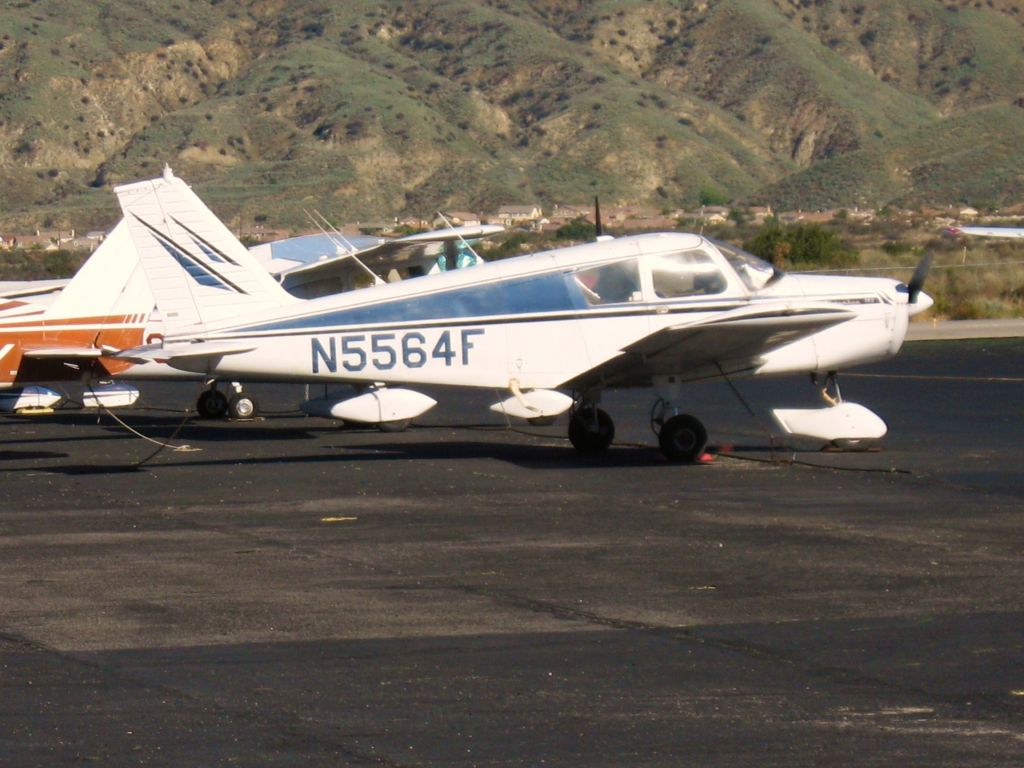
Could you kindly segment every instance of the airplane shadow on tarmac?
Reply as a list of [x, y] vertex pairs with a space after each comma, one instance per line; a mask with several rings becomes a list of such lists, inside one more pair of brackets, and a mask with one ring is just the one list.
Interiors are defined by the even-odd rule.
[[[451, 462], [467, 462], [483, 459], [497, 460], [533, 470], [554, 470], [598, 468], [654, 468], [675, 466], [666, 461], [656, 445], [622, 441], [603, 454], [590, 457], [577, 452], [562, 433], [515, 430], [496, 424], [442, 424], [418, 425], [403, 433], [386, 434], [373, 427], [271, 417], [247, 422], [208, 421], [176, 415], [128, 414], [120, 416], [127, 428], [103, 414], [98, 425], [96, 413], [64, 413], [47, 420], [64, 428], [91, 427], [75, 435], [72, 428], [10, 441], [11, 445], [78, 443], [72, 452], [0, 452], [0, 460], [54, 460], [49, 466], [7, 467], [6, 471], [27, 471], [74, 475], [99, 474], [154, 469], [231, 466], [272, 466], [285, 464], [368, 463], [417, 460]], [[150, 439], [169, 443], [162, 451], [157, 444], [148, 452], [125, 451], [121, 457], [104, 450], [106, 461], [81, 462], [82, 454], [89, 454], [88, 442], [99, 444], [112, 440], [140, 440], [129, 428]], [[789, 446], [750, 444], [732, 450], [768, 459], [793, 451]], [[296, 442], [307, 441], [313, 450], [295, 453]], [[701, 463], [677, 466], [683, 471], [700, 469]], [[192, 450], [176, 451], [174, 447], [187, 444]], [[246, 451], [241, 456], [234, 446]]]
[[[403, 462], [412, 460], [436, 462], [469, 462], [483, 459], [504, 462], [532, 470], [601, 469], [677, 469], [681, 471], [699, 471], [707, 467], [703, 463], [673, 465], [666, 461], [656, 447], [613, 446], [605, 454], [595, 457], [582, 456], [570, 447], [509, 444], [480, 441], [460, 441], [383, 443], [356, 446], [330, 445], [331, 453], [309, 453], [294, 455], [212, 457], [210, 451], [202, 449], [177, 455], [169, 448], [151, 460], [138, 459], [106, 464], [54, 464], [44, 467], [34, 466], [31, 471], [70, 475], [117, 473], [128, 471], [163, 470], [208, 467], [271, 467], [286, 464], [315, 464]], [[749, 447], [744, 452], [767, 456], [772, 452], [769, 447]]]

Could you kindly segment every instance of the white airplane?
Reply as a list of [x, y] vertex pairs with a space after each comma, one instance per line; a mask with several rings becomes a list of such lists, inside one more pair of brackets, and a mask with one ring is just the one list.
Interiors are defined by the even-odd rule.
[[[138, 397], [139, 391], [127, 383], [108, 383], [113, 377], [136, 380], [200, 377], [153, 362], [139, 364], [112, 358], [109, 353], [160, 338], [164, 329], [159, 313], [154, 312], [154, 299], [137, 260], [133, 244], [122, 221], [71, 279], [0, 282], [0, 412], [52, 408], [64, 399], [61, 393], [36, 382], [85, 381], [84, 404], [88, 407], [130, 406]], [[497, 224], [449, 228], [393, 239], [359, 237], [348, 239], [328, 233], [263, 244], [252, 249], [255, 257], [286, 289], [298, 296], [319, 295], [358, 287], [359, 280], [379, 282], [372, 268], [399, 280], [439, 270], [445, 255], [454, 268], [457, 251], [468, 249], [468, 239], [490, 236], [505, 229]], [[254, 417], [257, 402], [236, 384], [227, 395], [212, 382], [197, 398], [197, 409], [204, 417]], [[475, 253], [468, 263], [477, 263]]]
[[1002, 238], [1024, 238], [1024, 228], [1000, 227], [970, 226], [962, 227], [950, 227], [943, 231], [950, 236], [957, 236], [961, 235]]
[[[677, 412], [684, 382], [720, 376], [834, 372], [894, 356], [903, 342], [909, 318], [932, 304], [921, 289], [929, 262], [923, 260], [909, 285], [891, 279], [783, 274], [748, 253], [694, 234], [664, 233], [608, 239], [302, 302], [284, 291], [181, 180], [166, 172], [163, 177], [118, 187], [115, 191], [167, 329], [161, 342], [115, 355], [135, 360], [158, 360], [181, 370], [229, 380], [295, 381], [356, 384], [368, 390], [352, 399], [325, 398], [308, 409], [371, 423], [411, 420], [433, 405], [432, 399], [400, 385], [445, 385], [503, 390], [508, 396], [491, 407], [515, 417], [547, 420], [569, 410], [569, 439], [582, 453], [602, 453], [614, 439], [614, 422], [598, 405], [605, 387], [653, 385], [658, 397], [659, 446], [671, 461], [691, 461], [703, 452], [708, 433], [695, 417]], [[779, 421], [794, 431], [836, 439], [871, 439], [885, 433], [884, 422], [861, 405], [839, 402], [823, 409], [783, 414]]]

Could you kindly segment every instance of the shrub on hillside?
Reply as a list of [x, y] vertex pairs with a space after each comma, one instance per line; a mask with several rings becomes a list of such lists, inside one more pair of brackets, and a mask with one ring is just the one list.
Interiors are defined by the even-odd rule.
[[781, 268], [791, 265], [803, 268], [835, 268], [851, 266], [857, 262], [857, 256], [845, 244], [836, 232], [817, 224], [785, 226], [766, 226], [753, 238], [745, 242], [743, 248]]
[[584, 241], [588, 241], [594, 239], [596, 230], [595, 225], [588, 221], [583, 217], [579, 217], [559, 227], [555, 233], [555, 238], [559, 240]]

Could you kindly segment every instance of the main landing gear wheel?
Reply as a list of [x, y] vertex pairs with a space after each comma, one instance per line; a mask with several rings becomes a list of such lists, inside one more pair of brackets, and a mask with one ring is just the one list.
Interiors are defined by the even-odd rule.
[[197, 411], [200, 417], [206, 419], [219, 419], [224, 417], [228, 412], [229, 403], [227, 398], [220, 390], [210, 388], [205, 390], [198, 396], [196, 406]]
[[256, 400], [252, 397], [243, 393], [235, 395], [230, 401], [228, 405], [228, 414], [230, 418], [241, 420], [250, 420], [256, 418], [258, 411], [258, 406]]
[[587, 407], [575, 411], [570, 418], [568, 432], [571, 443], [583, 455], [596, 455], [605, 452], [613, 441], [615, 432], [614, 424], [611, 418], [604, 410], [594, 407]]
[[376, 425], [380, 432], [385, 433], [400, 433], [406, 431], [410, 425], [411, 421], [410, 419], [405, 419], [393, 421], [380, 422]]
[[658, 437], [661, 450], [669, 461], [680, 463], [695, 462], [703, 453], [707, 443], [707, 432], [701, 421], [690, 415], [678, 415], [669, 419], [662, 424]]

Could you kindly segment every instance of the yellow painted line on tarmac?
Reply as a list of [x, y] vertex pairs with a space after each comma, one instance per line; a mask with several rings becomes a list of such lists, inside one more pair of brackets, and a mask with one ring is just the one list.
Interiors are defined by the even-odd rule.
[[357, 517], [325, 517], [321, 518], [320, 522], [327, 523], [352, 522], [358, 520]]

